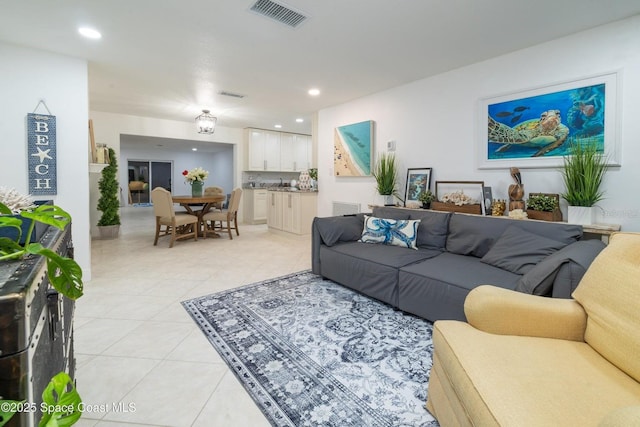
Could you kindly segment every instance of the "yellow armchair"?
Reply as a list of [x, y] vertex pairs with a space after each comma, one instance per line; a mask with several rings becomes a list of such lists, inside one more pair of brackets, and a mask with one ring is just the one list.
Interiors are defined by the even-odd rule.
[[605, 426], [640, 425], [640, 234], [620, 233], [613, 236], [608, 247], [596, 258], [573, 295], [573, 300], [553, 299], [522, 294], [491, 286], [479, 286], [469, 294], [465, 302], [465, 312], [468, 322], [440, 321], [435, 323], [433, 332], [434, 352], [428, 392], [427, 408], [443, 426]]

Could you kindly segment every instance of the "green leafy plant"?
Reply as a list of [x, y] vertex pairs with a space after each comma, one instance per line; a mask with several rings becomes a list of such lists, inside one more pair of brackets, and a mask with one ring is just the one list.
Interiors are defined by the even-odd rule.
[[435, 200], [435, 195], [430, 191], [432, 190], [428, 190], [421, 192], [418, 197], [418, 200], [423, 203], [428, 204]]
[[379, 194], [385, 196], [389, 196], [393, 195], [400, 200], [397, 189], [397, 178], [398, 172], [396, 159], [394, 153], [381, 153], [372, 173], [376, 181], [376, 188]]
[[556, 198], [542, 194], [536, 195], [531, 195], [527, 201], [527, 209], [529, 209], [537, 211], [552, 212], [558, 208], [558, 202]]
[[318, 172], [317, 168], [311, 168], [307, 170], [310, 178], [317, 181], [318, 176]]
[[584, 143], [573, 141], [570, 146], [570, 154], [564, 157], [564, 166], [561, 171], [566, 190], [561, 196], [567, 201], [570, 206], [576, 206], [591, 207], [604, 198], [604, 193], [601, 188], [605, 173], [608, 169], [607, 162], [607, 157], [599, 151], [596, 141], [589, 140]]
[[[75, 260], [62, 256], [38, 243], [31, 243], [19, 244], [22, 231], [22, 219], [12, 216], [12, 210], [0, 202], [0, 227], [10, 227], [17, 230], [17, 236], [16, 241], [6, 237], [0, 237], [0, 261], [7, 261], [19, 259], [29, 254], [43, 256], [47, 261], [47, 276], [52, 286], [61, 294], [73, 300], [83, 295], [82, 269]], [[53, 377], [43, 393], [43, 402], [50, 411], [44, 411], [38, 427], [59, 427], [73, 425], [81, 416], [80, 405], [82, 401], [74, 386], [71, 378], [64, 372], [60, 372]], [[56, 205], [41, 205], [31, 210], [24, 210], [19, 213], [19, 217], [31, 219], [25, 241], [30, 242], [36, 221], [61, 229], [65, 228], [71, 221], [71, 215]], [[10, 420], [16, 411], [1, 411], [0, 416], [0, 427]], [[3, 400], [3, 404], [8, 402], [11, 409], [13, 404], [24, 404], [25, 402]], [[20, 406], [13, 405], [14, 409]]]
[[81, 407], [82, 401], [80, 396], [76, 389], [73, 381], [69, 375], [64, 372], [61, 372], [53, 377], [43, 392], [42, 397], [42, 407], [46, 409], [39, 424], [40, 427], [59, 427], [74, 425], [82, 415]]
[[118, 191], [119, 193], [119, 184], [116, 178], [117, 170], [117, 161], [115, 151], [109, 147], [109, 165], [102, 170], [102, 175], [98, 185], [101, 194], [96, 208], [103, 213], [97, 224], [99, 226], [105, 226], [120, 225]]
[[[47, 260], [47, 274], [50, 282], [57, 291], [71, 299], [76, 299], [81, 296], [83, 291], [82, 270], [75, 260], [61, 256], [37, 242], [29, 244], [36, 221], [62, 229], [71, 221], [70, 215], [62, 209], [54, 205], [42, 205], [32, 210], [20, 212], [19, 216], [33, 220], [27, 231], [26, 243], [20, 246], [22, 219], [12, 216], [0, 216], [0, 227], [13, 227], [18, 231], [16, 241], [6, 237], [0, 237], [0, 261], [5, 260], [19, 259], [28, 254], [44, 256]], [[11, 210], [5, 205], [0, 202], [0, 214], [11, 215]]]

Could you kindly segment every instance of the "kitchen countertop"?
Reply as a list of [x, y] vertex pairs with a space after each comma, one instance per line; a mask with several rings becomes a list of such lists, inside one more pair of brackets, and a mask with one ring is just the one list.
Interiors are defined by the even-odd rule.
[[318, 193], [317, 189], [301, 190], [303, 189], [294, 189], [291, 187], [286, 186], [281, 187], [276, 185], [274, 186], [262, 186], [252, 187], [247, 185], [243, 185], [242, 188], [245, 190], [265, 190], [279, 192], [288, 192], [311, 193]]

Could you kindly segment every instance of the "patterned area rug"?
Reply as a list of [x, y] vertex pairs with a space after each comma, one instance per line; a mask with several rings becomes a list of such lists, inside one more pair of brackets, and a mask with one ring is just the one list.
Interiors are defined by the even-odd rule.
[[436, 422], [424, 407], [432, 354], [432, 323], [393, 309], [389, 306], [308, 272], [307, 271], [181, 302], [185, 308], [242, 383], [273, 426], [438, 426]]

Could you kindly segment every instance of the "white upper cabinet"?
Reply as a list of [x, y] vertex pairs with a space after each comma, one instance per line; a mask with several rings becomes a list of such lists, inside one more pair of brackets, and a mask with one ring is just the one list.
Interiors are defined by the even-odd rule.
[[276, 132], [258, 129], [247, 129], [247, 170], [280, 171], [280, 133]]
[[246, 129], [245, 133], [247, 152], [245, 164], [246, 170], [253, 171], [286, 171], [291, 172], [304, 170], [311, 167], [312, 159], [311, 136], [307, 135], [278, 132], [259, 129]]
[[280, 165], [282, 171], [295, 171], [295, 157], [296, 135], [288, 133], [281, 133], [280, 158]]
[[295, 142], [293, 146], [294, 158], [294, 171], [301, 171], [306, 170], [310, 168], [312, 163], [312, 147], [311, 136], [307, 135], [294, 134]]

